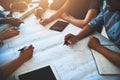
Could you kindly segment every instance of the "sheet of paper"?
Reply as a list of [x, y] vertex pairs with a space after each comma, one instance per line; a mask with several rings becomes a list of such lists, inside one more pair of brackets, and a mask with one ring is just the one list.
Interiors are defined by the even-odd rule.
[[[96, 63], [96, 65], [100, 74], [103, 75], [120, 75], [120, 68], [119, 68], [113, 64], [106, 58], [101, 54], [100, 53], [96, 51], [91, 49], [92, 53]], [[120, 49], [115, 46], [105, 46], [108, 48], [112, 50], [113, 51], [118, 52], [119, 55], [120, 53]]]
[[114, 43], [112, 42], [107, 38], [103, 36], [100, 35], [102, 34], [96, 33], [94, 34], [96, 35], [92, 35], [95, 37], [99, 39], [101, 44], [104, 45], [114, 45]]

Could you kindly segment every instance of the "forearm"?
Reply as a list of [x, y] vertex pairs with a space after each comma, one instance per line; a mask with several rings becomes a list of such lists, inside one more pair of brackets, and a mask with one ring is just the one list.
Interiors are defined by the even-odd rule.
[[62, 14], [67, 11], [68, 7], [69, 9], [70, 1], [68, 0], [66, 0], [65, 4], [58, 10], [57, 10], [55, 14], [50, 17], [53, 21], [54, 20], [61, 17]]
[[7, 24], [7, 19], [5, 17], [4, 19], [0, 19], [0, 24]]
[[71, 17], [68, 17], [64, 19], [69, 22], [70, 23], [71, 23], [76, 26], [80, 28], [82, 28], [87, 24], [84, 20], [76, 19]]
[[2, 69], [3, 73], [3, 78], [5, 79], [9, 77], [15, 70], [23, 64], [23, 62], [18, 59], [20, 58], [16, 58], [15, 60], [4, 66], [3, 67]]
[[0, 40], [4, 40], [3, 32], [1, 32], [0, 35]]
[[56, 19], [60, 18], [61, 14], [62, 14], [61, 10], [57, 11], [57, 12], [48, 18], [52, 21], [54, 21]]
[[114, 64], [119, 67], [120, 67], [120, 62], [119, 64], [120, 60], [120, 54], [112, 51], [108, 49], [101, 45], [102, 46], [97, 47], [96, 50], [97, 51], [107, 58], [109, 60]]
[[80, 31], [81, 32], [76, 35], [78, 38], [80, 40], [92, 34], [93, 32], [94, 34], [94, 32], [90, 26], [86, 25], [87, 26], [83, 26], [85, 27]]
[[66, 15], [65, 20], [73, 24], [78, 27], [82, 28], [90, 22], [92, 18], [93, 19], [97, 14], [97, 10], [95, 9], [91, 9], [87, 11], [89, 12], [87, 13], [85, 18], [83, 19], [77, 19], [71, 16], [67, 16]]

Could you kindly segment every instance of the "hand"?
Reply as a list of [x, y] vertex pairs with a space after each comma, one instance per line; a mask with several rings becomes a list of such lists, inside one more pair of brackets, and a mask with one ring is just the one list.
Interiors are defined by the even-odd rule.
[[45, 25], [51, 22], [52, 21], [48, 18], [44, 18], [46, 19], [41, 19], [39, 22], [40, 24]]
[[23, 61], [23, 63], [27, 61], [31, 58], [32, 58], [33, 54], [33, 49], [35, 48], [31, 45], [26, 47], [25, 48], [24, 50], [20, 52], [20, 56], [19, 57], [20, 61]]
[[13, 28], [10, 28], [6, 30], [2, 33], [0, 35], [0, 39], [3, 40], [10, 38], [19, 34], [19, 31], [12, 27]]
[[16, 26], [16, 27], [20, 26], [21, 23], [25, 23], [23, 21], [17, 18], [16, 18], [9, 17], [5, 19], [6, 21], [4, 22], [8, 22], [6, 23], [13, 25], [11, 26]]
[[91, 48], [95, 50], [100, 46], [101, 46], [100, 41], [96, 38], [92, 36], [91, 36], [88, 43], [89, 48]]
[[70, 15], [69, 14], [65, 12], [65, 13], [62, 14], [61, 17], [63, 20], [67, 20], [68, 19]]
[[73, 44], [78, 41], [78, 37], [70, 33], [66, 35], [64, 39], [64, 42], [66, 45]]

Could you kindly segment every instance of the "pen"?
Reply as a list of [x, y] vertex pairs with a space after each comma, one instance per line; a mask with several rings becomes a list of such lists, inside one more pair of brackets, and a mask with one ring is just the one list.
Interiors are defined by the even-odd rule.
[[63, 45], [67, 45], [67, 41], [65, 41]]
[[22, 48], [17, 51], [23, 51], [25, 47]]

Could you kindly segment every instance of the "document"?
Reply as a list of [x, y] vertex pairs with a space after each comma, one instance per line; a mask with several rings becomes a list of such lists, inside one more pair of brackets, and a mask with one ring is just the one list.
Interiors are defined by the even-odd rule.
[[[120, 68], [119, 68], [108, 60], [108, 59], [98, 52], [92, 49], [91, 50], [93, 55], [97, 68], [100, 75], [120, 75]], [[114, 46], [104, 46], [107, 48], [113, 51], [118, 52], [119, 55], [120, 53], [120, 49], [113, 45]], [[119, 62], [118, 61], [118, 63], [119, 63]]]

